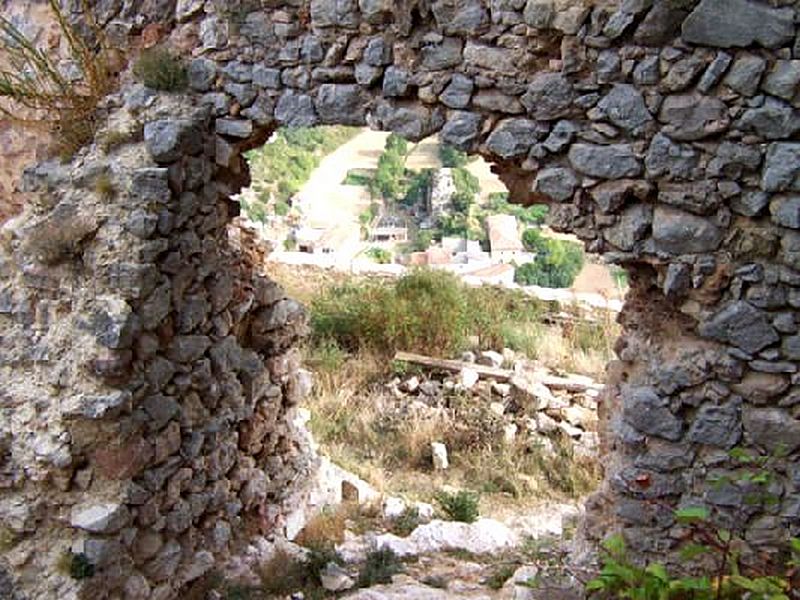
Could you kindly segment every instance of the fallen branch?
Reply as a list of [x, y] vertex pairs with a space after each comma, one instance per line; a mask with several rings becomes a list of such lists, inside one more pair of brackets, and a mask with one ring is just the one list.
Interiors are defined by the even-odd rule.
[[394, 360], [410, 363], [457, 373], [466, 368], [473, 370], [482, 378], [492, 378], [499, 382], [508, 382], [514, 374], [513, 371], [496, 368], [462, 361], [454, 360], [440, 359], [417, 354], [399, 351], [395, 355]]

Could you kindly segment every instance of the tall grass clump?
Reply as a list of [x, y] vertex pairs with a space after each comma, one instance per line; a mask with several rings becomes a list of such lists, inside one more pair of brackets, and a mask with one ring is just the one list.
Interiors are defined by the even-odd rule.
[[63, 158], [67, 158], [93, 139], [98, 127], [98, 107], [100, 100], [111, 91], [112, 81], [109, 58], [111, 54], [101, 27], [96, 23], [87, 1], [82, 3], [85, 18], [96, 43], [91, 46], [70, 24], [56, 0], [49, 0], [49, 5], [68, 48], [71, 61], [80, 69], [80, 78], [71, 77], [63, 72], [54, 58], [42, 50], [10, 21], [0, 17], [0, 62], [4, 65], [0, 70], [0, 98], [6, 101], [0, 105], [0, 116], [22, 125], [47, 131], [54, 135], [54, 150]]
[[392, 284], [370, 282], [352, 283], [332, 288], [312, 302], [312, 328], [317, 339], [334, 339], [340, 347], [350, 351], [369, 350], [383, 354], [390, 354], [398, 350], [416, 351], [436, 355], [449, 355], [462, 349], [467, 343], [469, 318], [465, 289], [455, 276], [448, 273], [428, 270], [417, 270]]
[[179, 92], [185, 90], [188, 85], [188, 75], [186, 67], [180, 59], [174, 56], [166, 48], [156, 47], [142, 51], [134, 67], [134, 74], [137, 79], [146, 86], [152, 89], [171, 92]]

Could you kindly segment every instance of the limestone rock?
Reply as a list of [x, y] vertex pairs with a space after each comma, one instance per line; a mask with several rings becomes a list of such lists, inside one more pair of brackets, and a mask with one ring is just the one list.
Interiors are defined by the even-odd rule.
[[658, 118], [665, 126], [663, 132], [673, 139], [680, 141], [693, 141], [721, 133], [727, 129], [730, 122], [727, 107], [722, 101], [716, 98], [698, 95], [671, 95], [666, 98], [661, 107]]
[[333, 592], [341, 592], [352, 588], [356, 583], [343, 568], [334, 562], [329, 562], [320, 573], [320, 581], [324, 589]]
[[127, 507], [123, 504], [107, 503], [87, 506], [75, 506], [71, 513], [70, 523], [71, 527], [82, 529], [94, 533], [116, 533], [130, 522], [131, 516]]
[[789, 8], [772, 8], [767, 5], [751, 0], [702, 0], [700, 3], [683, 23], [682, 36], [685, 41], [695, 44], [725, 48], [736, 47], [747, 47], [756, 42], [765, 48], [774, 48], [790, 42], [794, 37], [794, 12]]
[[435, 470], [445, 470], [449, 468], [449, 464], [447, 448], [444, 444], [437, 442], [433, 442], [431, 446], [433, 465]]
[[661, 206], [657, 206], [653, 214], [653, 239], [658, 250], [676, 255], [690, 253], [700, 253], [714, 251], [722, 241], [723, 232], [709, 220], [682, 211]]
[[743, 421], [746, 434], [757, 444], [772, 452], [780, 450], [790, 453], [794, 452], [800, 445], [800, 421], [791, 417], [786, 411], [776, 408], [745, 408], [743, 412]]
[[570, 163], [574, 169], [581, 173], [602, 179], [618, 179], [637, 176], [642, 172], [642, 165], [629, 144], [618, 144], [603, 146], [588, 144], [576, 143], [571, 146], [568, 154]]
[[572, 86], [567, 78], [558, 73], [542, 73], [534, 76], [521, 100], [523, 104], [533, 119], [538, 120], [551, 120], [566, 116], [569, 112], [574, 95]]
[[624, 420], [640, 432], [673, 441], [680, 439], [683, 432], [683, 422], [673, 414], [668, 405], [668, 399], [660, 397], [654, 388], [648, 387], [628, 387], [622, 392]]
[[764, 312], [757, 309], [745, 301], [738, 301], [729, 305], [716, 314], [709, 320], [700, 325], [699, 332], [703, 336], [734, 345], [749, 353], [755, 353], [780, 340], [780, 337], [770, 323]]

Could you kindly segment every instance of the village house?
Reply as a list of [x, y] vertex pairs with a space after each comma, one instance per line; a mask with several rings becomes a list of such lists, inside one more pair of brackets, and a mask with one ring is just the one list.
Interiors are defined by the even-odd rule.
[[489, 216], [486, 220], [490, 247], [491, 259], [495, 262], [507, 263], [523, 261], [527, 259], [525, 250], [519, 235], [516, 218], [512, 215], [498, 214]]

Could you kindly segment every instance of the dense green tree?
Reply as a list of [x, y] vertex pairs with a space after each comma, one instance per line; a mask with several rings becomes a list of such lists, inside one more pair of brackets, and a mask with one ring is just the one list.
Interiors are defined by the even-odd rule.
[[517, 268], [515, 274], [515, 281], [523, 285], [534, 285], [553, 288], [567, 288], [571, 286], [584, 264], [584, 254], [582, 246], [578, 243], [567, 241], [550, 239], [545, 237], [536, 229], [528, 229], [523, 234], [522, 240], [525, 247], [528, 251], [537, 254], [534, 260]]

